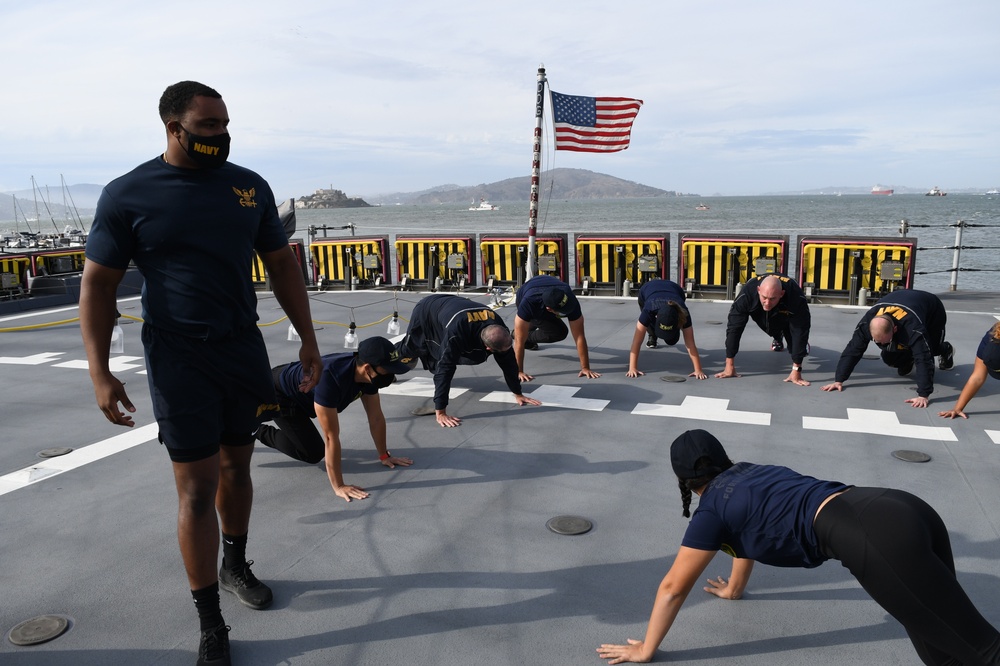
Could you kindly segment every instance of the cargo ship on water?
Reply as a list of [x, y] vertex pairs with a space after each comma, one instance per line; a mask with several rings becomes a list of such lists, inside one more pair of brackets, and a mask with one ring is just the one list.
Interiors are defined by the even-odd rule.
[[884, 187], [880, 185], [876, 185], [871, 189], [871, 194], [878, 195], [891, 195], [895, 192], [893, 189]]

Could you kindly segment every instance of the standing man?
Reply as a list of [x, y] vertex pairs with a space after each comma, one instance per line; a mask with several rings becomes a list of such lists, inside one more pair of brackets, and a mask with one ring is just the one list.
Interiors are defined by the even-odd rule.
[[[530, 279], [519, 288], [516, 295], [517, 309], [515, 318], [514, 341], [515, 356], [521, 381], [530, 381], [534, 377], [524, 372], [524, 349], [537, 350], [539, 344], [563, 341], [571, 331], [575, 342], [581, 366], [578, 377], [598, 378], [601, 374], [590, 370], [588, 343], [585, 336], [583, 315], [579, 302], [569, 285], [552, 276], [540, 275]], [[565, 317], [569, 322], [569, 327], [560, 320]]]
[[729, 313], [726, 337], [726, 358], [724, 371], [716, 374], [717, 378], [739, 377], [734, 360], [739, 350], [741, 337], [749, 319], [753, 319], [761, 329], [772, 338], [771, 349], [776, 352], [784, 350], [783, 340], [787, 340], [792, 360], [791, 372], [783, 381], [806, 387], [811, 383], [802, 378], [801, 365], [809, 349], [808, 341], [811, 321], [807, 298], [795, 281], [784, 275], [767, 275], [755, 277], [747, 281], [732, 305]]
[[[255, 577], [245, 556], [253, 493], [250, 468], [254, 430], [265, 412], [274, 408], [275, 396], [266, 349], [257, 325], [256, 298], [251, 280], [251, 264], [255, 250], [266, 266], [277, 299], [302, 338], [299, 358], [305, 369], [299, 390], [310, 391], [318, 381], [321, 363], [302, 277], [283, 230], [269, 185], [258, 174], [229, 162], [228, 110], [218, 91], [197, 82], [183, 81], [165, 89], [158, 106], [166, 135], [166, 151], [104, 187], [88, 240], [80, 297], [81, 329], [98, 406], [110, 422], [132, 428], [133, 407], [121, 383], [109, 370], [109, 344], [116, 314], [116, 289], [131, 261], [144, 276], [142, 341], [159, 438], [170, 456], [178, 495], [178, 541], [201, 626], [198, 665], [230, 665], [229, 630], [220, 611], [219, 586], [234, 593], [242, 604], [259, 610], [271, 605], [272, 591]], [[218, 568], [220, 523], [224, 542], [222, 569]]]
[[[369, 495], [364, 488], [345, 484], [341, 470], [341, 441], [338, 415], [359, 397], [367, 415], [370, 432], [382, 465], [392, 468], [396, 465], [409, 466], [413, 462], [410, 458], [395, 457], [387, 450], [386, 425], [378, 391], [390, 385], [398, 374], [406, 373], [411, 368], [400, 360], [400, 353], [390, 341], [382, 337], [373, 337], [360, 342], [357, 351], [322, 356], [323, 367], [318, 383], [312, 391], [303, 394], [298, 388], [302, 383], [303, 367], [300, 361], [276, 367], [272, 370], [280, 413], [273, 418], [277, 428], [263, 423], [253, 436], [264, 444], [298, 460], [313, 464], [325, 459], [327, 473], [335, 494], [348, 502], [352, 499], [366, 499]], [[322, 437], [311, 421], [316, 417], [322, 430]]]
[[417, 357], [421, 360], [423, 367], [433, 373], [435, 387], [434, 402], [437, 422], [443, 427], [454, 427], [460, 425], [461, 419], [446, 413], [451, 382], [458, 365], [479, 365], [492, 355], [502, 370], [507, 385], [513, 394], [518, 405], [541, 405], [539, 401], [523, 395], [516, 362], [512, 350], [511, 334], [500, 317], [490, 308], [466, 298], [443, 294], [437, 294], [423, 298], [413, 310], [407, 332], [399, 347], [404, 362], [409, 358]]
[[954, 348], [945, 339], [947, 316], [942, 301], [935, 295], [925, 291], [903, 289], [892, 292], [878, 301], [860, 320], [838, 363], [834, 382], [821, 388], [825, 391], [843, 391], [843, 383], [848, 379], [870, 343], [874, 341], [881, 351], [881, 359], [887, 366], [896, 368], [899, 376], [909, 375], [916, 364], [917, 396], [904, 401], [916, 408], [927, 408], [929, 395], [933, 392], [934, 357], [939, 356], [939, 368], [946, 371], [953, 367]]
[[707, 378], [702, 369], [699, 353], [695, 343], [693, 327], [684, 292], [679, 285], [669, 280], [655, 279], [643, 283], [638, 294], [638, 302], [640, 313], [636, 326], [630, 351], [627, 377], [637, 377], [645, 374], [637, 369], [638, 356], [641, 349], [643, 338], [648, 331], [647, 347], [653, 348], [657, 347], [657, 341], [660, 337], [670, 346], [675, 345], [683, 331], [685, 346], [693, 365], [693, 372], [687, 376], [703, 379]]

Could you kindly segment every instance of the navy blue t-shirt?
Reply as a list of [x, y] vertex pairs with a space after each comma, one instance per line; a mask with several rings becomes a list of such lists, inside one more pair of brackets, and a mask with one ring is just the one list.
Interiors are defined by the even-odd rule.
[[311, 417], [315, 417], [315, 404], [342, 412], [354, 401], [364, 394], [371, 395], [376, 394], [379, 390], [369, 383], [359, 383], [355, 381], [356, 355], [352, 352], [341, 353], [322, 356], [323, 368], [318, 383], [311, 392], [303, 393], [298, 390], [303, 375], [302, 364], [298, 361], [291, 363], [279, 374], [278, 389]]
[[686, 305], [686, 295], [681, 287], [672, 281], [663, 279], [654, 279], [646, 282], [641, 286], [638, 295], [638, 301], [641, 311], [637, 321], [649, 330], [653, 330], [656, 322], [657, 311], [671, 301], [676, 302], [686, 314], [687, 322], [682, 328], [692, 328], [690, 313]]
[[145, 278], [142, 297], [144, 321], [152, 326], [185, 336], [209, 340], [222, 339], [255, 323], [258, 318], [251, 271], [254, 250], [264, 253], [287, 247], [287, 238], [278, 216], [273, 195], [265, 180], [252, 171], [230, 163], [214, 169], [186, 169], [170, 166], [158, 156], [108, 184], [101, 195], [86, 247], [86, 259], [106, 267], [124, 270], [132, 260]]
[[529, 322], [540, 317], [547, 312], [543, 299], [544, 294], [551, 288], [557, 288], [568, 296], [567, 309], [558, 315], [574, 322], [582, 316], [582, 310], [579, 302], [569, 285], [555, 277], [544, 275], [540, 275], [530, 279], [518, 289], [516, 296], [517, 308], [516, 315], [522, 319]]
[[995, 379], [1000, 379], [1000, 341], [994, 337], [991, 329], [984, 336], [979, 345], [976, 356], [985, 363], [989, 375]]
[[828, 559], [819, 549], [813, 523], [816, 512], [827, 497], [851, 487], [839, 482], [818, 480], [781, 466], [759, 465], [743, 462], [721, 473], [709, 484], [700, 498], [682, 542], [683, 546], [701, 550], [721, 550], [734, 557], [751, 559], [774, 566], [812, 568]]

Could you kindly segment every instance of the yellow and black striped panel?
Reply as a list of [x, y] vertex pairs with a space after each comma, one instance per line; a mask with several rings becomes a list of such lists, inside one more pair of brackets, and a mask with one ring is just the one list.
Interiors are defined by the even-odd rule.
[[251, 268], [251, 274], [252, 280], [255, 286], [259, 286], [265, 284], [267, 280], [266, 270], [264, 265], [258, 254], [254, 251]]
[[80, 250], [56, 252], [46, 252], [32, 255], [34, 275], [49, 274], [61, 274], [82, 271], [85, 260], [85, 250]]
[[[865, 288], [872, 292], [881, 293], [888, 290], [878, 272], [883, 261], [900, 262], [904, 267], [902, 283], [893, 284], [893, 288], [912, 288], [912, 273], [914, 254], [915, 238], [902, 243], [882, 242], [866, 242], [855, 239], [811, 241], [807, 239], [800, 239], [800, 284], [813, 283], [815, 293], [832, 292], [850, 292], [850, 277], [856, 270], [859, 277], [857, 288]], [[853, 256], [854, 251], [861, 254], [857, 257]]]
[[[400, 283], [404, 274], [408, 274], [411, 280], [430, 284], [436, 276], [446, 280], [451, 277], [447, 267], [448, 255], [459, 254], [466, 256], [467, 284], [472, 284], [470, 273], [474, 264], [474, 258], [471, 254], [474, 246], [471, 238], [432, 238], [428, 237], [412, 238], [397, 236], [395, 244], [397, 263], [397, 279]], [[431, 252], [429, 248], [436, 245], [435, 253], [437, 257], [437, 275], [431, 275]]]
[[743, 284], [756, 275], [756, 264], [758, 259], [765, 258], [774, 269], [766, 272], [784, 273], [786, 269], [786, 243], [783, 239], [765, 240], [761, 239], [703, 238], [686, 238], [682, 237], [680, 241], [681, 284], [692, 278], [699, 287], [726, 287], [728, 283], [728, 272], [731, 266], [735, 269], [737, 283]]
[[27, 278], [31, 269], [31, 260], [28, 256], [18, 255], [0, 255], [0, 273], [10, 273], [16, 275], [22, 287], [27, 288]]
[[[623, 248], [625, 265], [625, 278], [637, 285], [648, 279], [668, 277], [666, 239], [643, 239], [599, 237], [579, 237], [576, 242], [577, 278], [581, 283], [584, 276], [590, 277], [593, 284], [615, 284], [616, 280], [615, 274], [619, 247]], [[655, 256], [660, 270], [654, 275], [640, 272], [638, 268], [640, 256]]]
[[317, 239], [309, 246], [314, 266], [314, 280], [320, 276], [329, 281], [347, 283], [352, 276], [350, 270], [353, 265], [353, 277], [364, 280], [368, 275], [361, 261], [356, 262], [351, 258], [357, 253], [379, 256], [383, 271], [387, 261], [386, 252], [387, 238], [351, 238], [349, 239]]
[[[255, 286], [264, 286], [267, 282], [267, 274], [265, 266], [258, 254], [254, 251], [251, 268], [251, 278]], [[306, 268], [304, 262], [304, 249], [301, 241], [290, 241], [289, 246], [294, 255], [302, 273], [303, 278], [306, 279]]]
[[[497, 283], [516, 283], [518, 276], [518, 269], [524, 265], [527, 259], [528, 238], [503, 238], [481, 238], [480, 247], [483, 269], [483, 282], [487, 282], [492, 275]], [[539, 270], [539, 274], [550, 274], [565, 281], [563, 264], [565, 260], [565, 254], [559, 238], [550, 238], [536, 237], [536, 255], [552, 254], [559, 258], [557, 272], [551, 272]]]

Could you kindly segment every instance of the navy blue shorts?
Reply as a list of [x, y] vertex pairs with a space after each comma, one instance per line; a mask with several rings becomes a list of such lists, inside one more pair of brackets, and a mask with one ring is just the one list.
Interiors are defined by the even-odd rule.
[[159, 440], [166, 446], [172, 462], [194, 462], [217, 454], [221, 446], [244, 446], [253, 444], [252, 433], [261, 422], [273, 418], [267, 415], [277, 409], [275, 390], [265, 344], [256, 325], [224, 340], [208, 341], [175, 334], [143, 324], [142, 334], [153, 412], [159, 427]]

